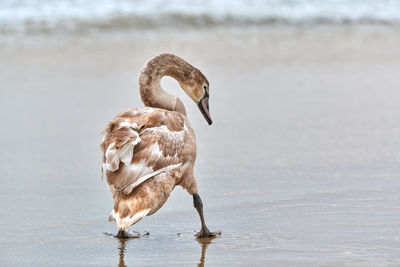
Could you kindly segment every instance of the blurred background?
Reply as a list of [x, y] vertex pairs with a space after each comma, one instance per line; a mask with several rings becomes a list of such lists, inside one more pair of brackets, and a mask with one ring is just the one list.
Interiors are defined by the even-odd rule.
[[[400, 0], [278, 0], [160, 1], [98, 0], [0, 0], [0, 171], [0, 266], [96, 266], [167, 265], [184, 266], [347, 265], [378, 266], [400, 264], [400, 176]], [[210, 108], [214, 123], [209, 127], [196, 106], [183, 92], [176, 81], [168, 77], [163, 78], [162, 87], [182, 98], [197, 137], [198, 153], [195, 171], [204, 205], [207, 224], [211, 230], [222, 230], [222, 236], [211, 240], [196, 241], [193, 230], [199, 230], [200, 222], [189, 194], [178, 187], [161, 210], [133, 226], [133, 230], [150, 232], [150, 236], [136, 240], [122, 241], [102, 234], [116, 231], [115, 225], [107, 221], [113, 202], [106, 182], [101, 180], [101, 131], [116, 114], [127, 108], [141, 106], [137, 82], [140, 69], [148, 59], [165, 52], [179, 55], [204, 73], [210, 82]]]
[[131, 30], [173, 27], [186, 28], [220, 26], [218, 27], [233, 26], [245, 27], [251, 25], [256, 26], [279, 25], [306, 25], [329, 24], [339, 25], [360, 24], [380, 24], [391, 25], [400, 23], [400, 2], [395, 0], [356, 0], [352, 1], [340, 0], [329, 0], [325, 1], [307, 0], [237, 0], [233, 1], [223, 0], [216, 1], [198, 0], [191, 1], [177, 0], [170, 1], [158, 0], [149, 1], [131, 0], [62, 0], [58, 1], [48, 0], [3, 0], [0, 12], [1, 32], [5, 34], [19, 34], [49, 32], [88, 32], [106, 30], [116, 30], [127, 29]]

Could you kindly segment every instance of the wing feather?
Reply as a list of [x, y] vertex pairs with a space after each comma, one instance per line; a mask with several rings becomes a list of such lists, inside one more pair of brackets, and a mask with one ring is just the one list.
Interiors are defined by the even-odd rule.
[[133, 189], [148, 179], [160, 173], [170, 171], [182, 165], [184, 159], [182, 153], [185, 142], [185, 132], [187, 129], [185, 125], [185, 118], [176, 112], [172, 116], [169, 111], [149, 108], [144, 108], [140, 109], [132, 109], [118, 115], [106, 128], [104, 140], [101, 146], [104, 153], [103, 162], [103, 176], [105, 176], [109, 185], [113, 187], [115, 192], [131, 193]]

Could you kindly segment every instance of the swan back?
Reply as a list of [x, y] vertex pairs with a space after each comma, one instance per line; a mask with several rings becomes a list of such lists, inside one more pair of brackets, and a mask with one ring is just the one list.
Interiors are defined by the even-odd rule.
[[130, 194], [132, 190], [148, 179], [158, 174], [170, 171], [182, 165], [187, 159], [190, 153], [195, 153], [195, 150], [191, 152], [184, 150], [186, 144], [190, 144], [195, 143], [193, 132], [185, 116], [179, 113], [153, 108], [143, 107], [145, 108], [135, 108], [127, 110], [119, 114], [109, 123], [104, 131], [104, 137], [101, 147], [103, 153], [103, 175], [114, 191], [112, 193], [119, 193]]

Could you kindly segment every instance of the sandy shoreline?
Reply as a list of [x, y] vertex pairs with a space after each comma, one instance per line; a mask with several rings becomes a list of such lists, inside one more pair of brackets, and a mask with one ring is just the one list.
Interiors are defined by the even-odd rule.
[[[300, 52], [307, 52], [314, 51], [315, 57], [309, 53], [304, 53], [307, 59], [328, 58], [342, 54], [345, 59], [353, 54], [360, 55], [369, 52], [373, 53], [380, 49], [380, 56], [390, 53], [399, 44], [398, 35], [400, 28], [393, 26], [388, 27], [382, 26], [329, 26], [297, 27], [281, 26], [279, 27], [217, 28], [193, 30], [184, 29], [177, 31], [166, 29], [143, 31], [123, 31], [93, 32], [86, 34], [51, 34], [16, 36], [4, 36], [0, 37], [1, 52], [4, 56], [7, 52], [23, 49], [28, 53], [43, 49], [59, 48], [63, 46], [78, 50], [95, 44], [94, 49], [102, 50], [109, 46], [120, 48], [141, 48], [141, 53], [150, 50], [157, 50], [180, 49], [190, 51], [195, 55], [194, 51], [207, 51], [205, 55], [216, 56], [219, 55], [211, 53], [216, 50], [222, 50], [227, 47], [234, 49], [244, 47], [255, 48], [261, 45], [268, 45], [267, 50], [246, 53], [261, 56], [275, 56], [282, 60], [282, 54], [302, 59], [302, 53], [295, 53], [297, 48]], [[241, 50], [241, 57], [247, 51]], [[354, 53], [346, 53], [350, 51]]]
[[[188, 232], [200, 225], [189, 196], [180, 189], [174, 191], [170, 200], [157, 214], [140, 222], [135, 230], [149, 230], [150, 238], [126, 243], [125, 263], [190, 265], [197, 264], [203, 255], [208, 265], [256, 265], [274, 264], [281, 265], [380, 265], [400, 263], [398, 252], [400, 223], [399, 203], [400, 129], [398, 108], [400, 104], [400, 27], [288, 27], [172, 32], [167, 30], [146, 33], [118, 32], [104, 34], [0, 39], [0, 119], [5, 126], [1, 128], [0, 159], [2, 172], [0, 193], [3, 207], [0, 211], [1, 251], [6, 251], [0, 260], [1, 265], [51, 265], [62, 262], [66, 265], [82, 265], [86, 264], [111, 265], [120, 262], [121, 244], [101, 235], [103, 231], [113, 232], [114, 226], [107, 222], [111, 201], [106, 185], [100, 181], [100, 131], [115, 114], [126, 108], [141, 105], [137, 89], [137, 79], [140, 68], [147, 59], [162, 52], [178, 54], [203, 71], [210, 81], [210, 107], [214, 122], [210, 128], [197, 109], [170, 78], [163, 80], [163, 85], [183, 98], [198, 139], [198, 157], [196, 170], [210, 228], [222, 230], [223, 236], [207, 245], [195, 242]], [[177, 232], [184, 232], [183, 237], [176, 237]]]

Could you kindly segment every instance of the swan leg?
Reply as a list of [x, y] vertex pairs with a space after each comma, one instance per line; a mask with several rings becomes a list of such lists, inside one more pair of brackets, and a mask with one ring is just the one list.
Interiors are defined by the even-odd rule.
[[195, 236], [198, 238], [202, 238], [213, 237], [219, 235], [221, 235], [221, 231], [211, 232], [210, 232], [205, 223], [203, 212], [203, 205], [200, 197], [198, 193], [194, 193], [196, 194], [193, 194], [193, 202], [194, 206], [198, 212], [200, 217], [201, 223], [201, 229]]
[[144, 236], [148, 236], [149, 234], [150, 233], [146, 231], [142, 233], [134, 231], [132, 232], [134, 233], [123, 230], [119, 230], [117, 234], [113, 234], [107, 233], [105, 232], [104, 234], [111, 236], [113, 236], [117, 238], [121, 238], [125, 239], [130, 238], [139, 238]]

